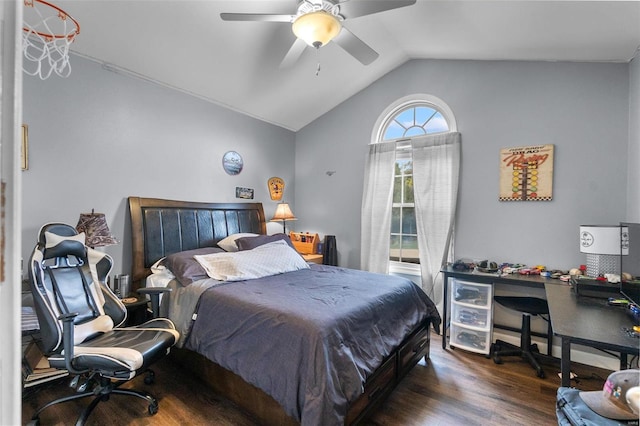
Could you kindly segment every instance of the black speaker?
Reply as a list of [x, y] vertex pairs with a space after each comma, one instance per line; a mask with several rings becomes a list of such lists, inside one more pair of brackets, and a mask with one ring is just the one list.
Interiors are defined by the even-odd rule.
[[338, 266], [338, 262], [336, 241], [336, 237], [332, 235], [326, 235], [324, 239], [323, 254], [323, 264], [333, 266]]

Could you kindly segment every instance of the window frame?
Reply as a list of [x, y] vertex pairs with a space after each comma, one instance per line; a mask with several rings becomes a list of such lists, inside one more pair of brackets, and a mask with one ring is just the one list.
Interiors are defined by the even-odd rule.
[[[378, 118], [372, 132], [371, 139], [371, 144], [383, 142], [396, 142], [397, 145], [396, 152], [403, 151], [411, 149], [411, 139], [424, 137], [433, 134], [453, 132], [457, 132], [457, 123], [452, 110], [443, 100], [435, 96], [427, 94], [412, 94], [399, 99], [394, 102], [386, 108]], [[389, 124], [394, 120], [399, 113], [412, 107], [426, 107], [431, 108], [440, 113], [448, 124], [449, 130], [446, 132], [437, 132], [409, 137], [404, 136], [396, 139], [383, 139], [385, 133]], [[402, 273], [412, 275], [420, 275], [420, 264], [393, 260], [389, 257], [389, 271], [395, 273]]]
[[[394, 118], [397, 113], [411, 106], [425, 106], [430, 107], [440, 112], [449, 125], [449, 132], [457, 132], [457, 124], [452, 110], [445, 102], [436, 96], [425, 94], [413, 94], [399, 99], [388, 106], [378, 118], [373, 128], [371, 139], [371, 144], [376, 143], [383, 142], [383, 135], [389, 122]], [[396, 139], [386, 140], [384, 142], [411, 140], [409, 136]]]

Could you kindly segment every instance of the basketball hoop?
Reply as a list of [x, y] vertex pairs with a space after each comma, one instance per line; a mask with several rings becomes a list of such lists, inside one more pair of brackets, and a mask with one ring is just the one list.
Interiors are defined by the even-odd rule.
[[69, 77], [71, 70], [69, 59], [69, 46], [80, 32], [80, 26], [76, 20], [60, 8], [43, 0], [24, 0], [23, 52], [24, 56], [23, 71], [29, 75], [36, 76], [43, 80], [48, 78], [53, 72], [62, 77]]

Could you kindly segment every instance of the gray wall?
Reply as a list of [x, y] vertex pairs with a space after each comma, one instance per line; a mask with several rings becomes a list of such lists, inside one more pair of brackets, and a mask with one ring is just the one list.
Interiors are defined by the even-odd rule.
[[[292, 198], [294, 187], [294, 133], [161, 86], [105, 70], [98, 64], [80, 57], [72, 56], [72, 74], [66, 79], [53, 77], [45, 81], [24, 75], [24, 121], [29, 127], [29, 170], [23, 172], [23, 258], [26, 263], [36, 240], [40, 226], [48, 222], [61, 221], [75, 226], [80, 212], [105, 212], [110, 228], [121, 244], [104, 248], [115, 258], [114, 273], [130, 272], [131, 261], [130, 228], [126, 200], [129, 195], [183, 200], [228, 202], [243, 201], [235, 198], [235, 186], [254, 188], [256, 201], [263, 202], [267, 218], [275, 212], [275, 204], [268, 196], [267, 180], [273, 176], [283, 177], [287, 185], [285, 196]], [[221, 167], [222, 155], [229, 150], [235, 150], [244, 157], [244, 170], [237, 176], [228, 176]], [[272, 223], [267, 230], [274, 233], [282, 228]]]
[[627, 195], [628, 199], [627, 216], [627, 221], [632, 222], [640, 223], [640, 56], [636, 56], [629, 65], [630, 83], [629, 108], [630, 112], [629, 135], [628, 168], [628, 186]]
[[[384, 109], [399, 98], [416, 93], [430, 94], [445, 100], [455, 114], [463, 145], [455, 256], [532, 264], [544, 264], [552, 268], [570, 268], [586, 261], [578, 248], [578, 228], [580, 224], [615, 224], [625, 219], [627, 208], [627, 155], [629, 151], [629, 64], [424, 60], [413, 60], [393, 71], [297, 133], [296, 138], [296, 214], [299, 219], [298, 228], [337, 236], [340, 265], [358, 268], [360, 263], [360, 212], [365, 156], [375, 122]], [[554, 143], [555, 150], [553, 202], [498, 202], [498, 156], [500, 148]], [[326, 170], [336, 170], [333, 176], [326, 176]]]
[[[66, 79], [52, 78], [44, 82], [26, 75], [24, 81], [24, 122], [30, 126], [30, 169], [23, 173], [23, 258], [27, 259], [41, 224], [57, 220], [75, 225], [79, 213], [95, 209], [106, 214], [113, 231], [122, 244], [104, 249], [116, 258], [116, 272], [128, 272], [130, 265], [130, 236], [125, 197], [131, 195], [205, 201], [235, 201], [235, 186], [255, 188], [256, 200], [264, 202], [268, 218], [276, 206], [268, 197], [266, 179], [280, 175], [287, 183], [285, 196], [299, 220], [288, 224], [287, 228], [336, 235], [341, 266], [360, 267], [360, 211], [365, 156], [376, 119], [389, 104], [408, 94], [425, 93], [441, 97], [453, 110], [463, 137], [463, 154], [455, 257], [487, 258], [567, 268], [585, 262], [577, 247], [577, 231], [579, 224], [639, 221], [638, 188], [639, 129], [640, 69], [637, 59], [630, 64], [609, 64], [411, 60], [295, 134], [162, 86], [106, 71], [98, 64], [74, 55], [72, 75]], [[555, 143], [554, 201], [548, 202], [500, 203], [498, 199], [498, 151], [502, 147]], [[227, 176], [220, 166], [222, 154], [232, 149], [242, 153], [246, 167], [239, 176]], [[280, 230], [271, 223], [269, 233]]]

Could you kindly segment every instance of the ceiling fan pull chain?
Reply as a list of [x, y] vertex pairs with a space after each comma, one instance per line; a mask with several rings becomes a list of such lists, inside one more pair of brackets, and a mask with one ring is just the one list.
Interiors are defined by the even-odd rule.
[[320, 66], [319, 53], [319, 49], [320, 48], [316, 47], [316, 53], [317, 63], [316, 74], [315, 72], [316, 77], [319, 76], [320, 71], [321, 67]]

